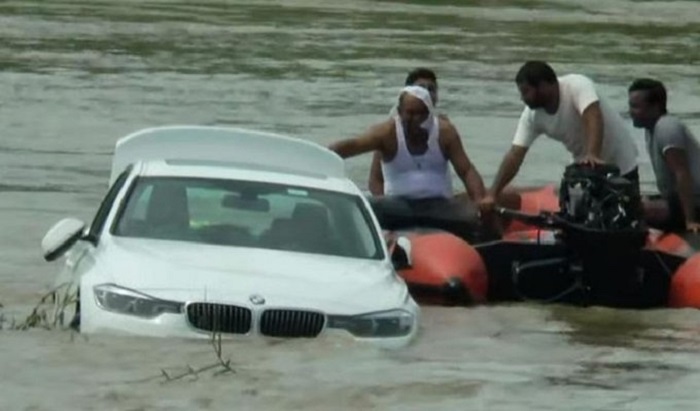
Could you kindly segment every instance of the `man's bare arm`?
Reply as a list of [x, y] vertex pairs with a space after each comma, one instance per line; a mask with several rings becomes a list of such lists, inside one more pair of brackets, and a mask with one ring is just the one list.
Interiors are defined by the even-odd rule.
[[372, 194], [376, 196], [380, 196], [384, 194], [384, 178], [381, 166], [381, 162], [382, 156], [381, 152], [377, 151], [373, 154], [372, 162], [370, 168], [368, 186], [369, 190]]
[[356, 137], [342, 140], [332, 143], [328, 148], [336, 153], [343, 158], [353, 157], [365, 153], [373, 151], [383, 151], [385, 146], [385, 138], [391, 131], [391, 127], [394, 121], [386, 121], [371, 127], [364, 133]]
[[673, 173], [675, 177], [677, 187], [677, 191], [682, 209], [683, 209], [687, 229], [697, 225], [698, 221], [695, 211], [693, 193], [693, 182], [691, 172], [688, 164], [685, 150], [678, 148], [670, 148], [665, 151], [664, 156], [665, 161]]
[[510, 183], [517, 174], [523, 162], [528, 149], [527, 147], [512, 145], [508, 153], [504, 157], [499, 167], [498, 171], [490, 189], [488, 194], [496, 198], [497, 198], [505, 187]]
[[587, 154], [588, 159], [600, 159], [603, 141], [603, 118], [599, 102], [596, 101], [586, 107], [582, 115], [582, 121], [587, 139], [586, 156]]
[[486, 193], [486, 190], [482, 178], [477, 169], [471, 161], [463, 146], [460, 136], [455, 127], [451, 123], [447, 123], [444, 128], [447, 139], [446, 146], [447, 156], [451, 163], [456, 173], [462, 181], [469, 196], [474, 201], [478, 201], [482, 199]]

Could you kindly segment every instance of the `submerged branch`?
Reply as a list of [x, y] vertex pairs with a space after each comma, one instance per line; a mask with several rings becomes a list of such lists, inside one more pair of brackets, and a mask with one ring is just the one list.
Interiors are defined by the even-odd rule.
[[70, 305], [78, 303], [77, 291], [71, 288], [71, 283], [63, 283], [50, 290], [41, 296], [38, 302], [33, 308], [30, 313], [23, 321], [18, 323], [15, 317], [8, 319], [4, 314], [0, 314], [0, 330], [27, 330], [31, 328], [40, 328], [48, 330], [55, 329], [64, 324], [64, 320], [65, 312]]
[[[14, 317], [8, 318], [4, 313], [0, 313], [0, 330], [27, 330], [31, 328], [39, 328], [50, 330], [64, 326], [65, 313], [71, 305], [75, 305], [79, 302], [77, 290], [71, 287], [71, 283], [64, 283], [50, 290], [41, 296], [38, 303], [34, 306], [31, 312], [22, 322], [18, 323]], [[231, 360], [223, 357], [222, 340], [222, 332], [211, 332], [210, 343], [216, 358], [216, 362], [204, 365], [197, 368], [187, 365], [185, 371], [178, 374], [172, 374], [161, 368], [160, 375], [130, 382], [134, 383], [145, 382], [162, 379], [164, 383], [181, 380], [187, 377], [193, 377], [196, 381], [202, 373], [213, 370], [213, 377], [229, 373], [236, 373], [231, 364]], [[80, 336], [79, 332], [72, 331], [69, 341], [74, 341], [76, 334]]]
[[177, 374], [161, 369], [159, 375], [154, 376], [127, 382], [132, 384], [148, 382], [160, 380], [163, 384], [185, 379], [192, 376], [192, 380], [198, 380], [201, 375], [206, 372], [212, 371], [212, 376], [217, 376], [229, 373], [235, 374], [236, 370], [231, 365], [231, 358], [224, 359], [222, 345], [222, 334], [219, 332], [212, 332], [210, 342], [216, 357], [216, 362], [211, 363], [195, 368], [188, 364], [185, 366], [185, 370]]

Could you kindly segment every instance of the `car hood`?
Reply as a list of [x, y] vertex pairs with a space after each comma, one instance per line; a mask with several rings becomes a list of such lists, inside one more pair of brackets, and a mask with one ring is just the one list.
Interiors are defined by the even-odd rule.
[[253, 295], [265, 298], [265, 306], [294, 307], [304, 306], [309, 309], [331, 310], [340, 314], [362, 311], [363, 307], [393, 308], [402, 304], [407, 295], [405, 284], [394, 272], [388, 262], [282, 251], [197, 244], [180, 242], [112, 237], [100, 255], [100, 263], [108, 280], [120, 286], [134, 289], [159, 298], [181, 301], [203, 301], [250, 305]]

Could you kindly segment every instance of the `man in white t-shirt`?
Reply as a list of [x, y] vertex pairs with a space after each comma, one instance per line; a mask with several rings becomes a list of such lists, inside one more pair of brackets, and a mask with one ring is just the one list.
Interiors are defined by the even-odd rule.
[[572, 74], [557, 77], [554, 71], [547, 63], [539, 61], [529, 61], [522, 66], [516, 76], [515, 81], [526, 106], [521, 115], [511, 148], [504, 157], [491, 187], [480, 203], [482, 211], [491, 210], [502, 191], [517, 173], [529, 148], [538, 136], [543, 134], [562, 143], [573, 156], [574, 161], [593, 165], [606, 163], [616, 165], [619, 169], [621, 174], [638, 187], [637, 147], [622, 118], [605, 99], [598, 95], [594, 83], [584, 75]]

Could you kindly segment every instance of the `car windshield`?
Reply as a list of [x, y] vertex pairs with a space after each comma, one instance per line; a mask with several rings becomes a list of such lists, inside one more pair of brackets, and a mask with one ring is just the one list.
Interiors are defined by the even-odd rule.
[[221, 245], [282, 250], [380, 260], [383, 256], [378, 235], [360, 197], [331, 191], [259, 182], [215, 179], [162, 177], [141, 177], [136, 180], [113, 227], [112, 234], [118, 236], [185, 241]]

